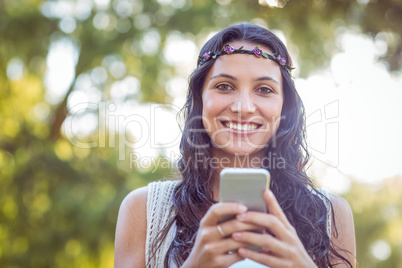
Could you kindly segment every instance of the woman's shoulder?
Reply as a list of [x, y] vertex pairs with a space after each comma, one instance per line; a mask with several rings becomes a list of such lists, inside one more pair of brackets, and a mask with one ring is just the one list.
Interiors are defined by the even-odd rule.
[[180, 181], [174, 180], [164, 180], [160, 181], [155, 181], [150, 183], [146, 186], [136, 189], [132, 191], [128, 194], [126, 196], [123, 200], [120, 207], [120, 211], [126, 216], [130, 219], [136, 218], [141, 215], [145, 219], [147, 204], [149, 201], [150, 197], [157, 196], [161, 193], [166, 195], [168, 192], [172, 193], [174, 188], [178, 183]]
[[331, 204], [334, 210], [343, 213], [350, 213], [352, 212], [349, 204], [346, 200], [339, 196], [330, 192], [323, 188], [314, 188], [322, 195], [318, 197], [320, 197], [325, 196], [328, 201], [330, 201]]
[[319, 188], [317, 188], [317, 191], [323, 194], [321, 195], [327, 197], [323, 199], [330, 213], [333, 208], [333, 217], [334, 215], [336, 221], [342, 220], [345, 219], [353, 220], [353, 216], [351, 208], [349, 204], [346, 200], [339, 196], [330, 192], [325, 189]]
[[345, 235], [349, 235], [354, 234], [353, 212], [348, 202], [340, 196], [330, 193], [329, 198], [331, 202], [333, 210], [333, 217], [335, 217], [335, 221], [337, 224], [337, 229], [338, 233], [341, 232], [345, 234]]
[[164, 193], [173, 191], [175, 187], [179, 182], [178, 180], [163, 180], [159, 181], [155, 181], [150, 183], [146, 186], [136, 189], [130, 192], [124, 199], [121, 206], [132, 208], [132, 209], [128, 209], [132, 211], [138, 210], [139, 207], [143, 207], [147, 204], [147, 199], [153, 195], [158, 195], [158, 193]]
[[146, 232], [160, 225], [148, 224], [158, 218], [161, 224], [166, 217], [166, 206], [170, 206], [172, 193], [179, 181], [174, 181], [164, 180], [149, 183], [147, 186], [135, 189], [128, 194], [121, 203], [116, 229], [115, 250], [115, 267], [125, 264], [132, 266], [141, 267], [145, 266], [146, 246], [149, 234]]
[[[334, 224], [332, 227], [332, 235], [331, 240], [337, 247], [346, 250], [341, 253], [354, 265], [355, 262], [356, 250], [355, 231], [354, 226], [353, 215], [352, 210], [349, 204], [346, 200], [339, 196], [334, 194], [329, 194], [329, 198], [331, 202], [333, 208], [333, 212], [332, 216], [335, 220], [336, 226]], [[335, 256], [331, 256], [332, 258], [337, 259]]]
[[328, 192], [328, 197], [335, 211], [337, 211], [340, 213], [342, 213], [351, 214], [352, 212], [351, 208], [348, 202], [343, 198], [335, 194], [331, 193]]
[[145, 250], [146, 230], [147, 226], [146, 219], [146, 209], [147, 187], [142, 187], [131, 192], [125, 197], [120, 206], [118, 218], [116, 226], [115, 243], [115, 267], [121, 267], [126, 265], [131, 266], [145, 266]]
[[132, 206], [134, 205], [138, 206], [140, 204], [145, 204], [146, 202], [147, 195], [148, 191], [148, 186], [143, 186], [145, 187], [138, 188], [130, 192], [124, 199], [122, 203], [122, 205], [128, 206]]

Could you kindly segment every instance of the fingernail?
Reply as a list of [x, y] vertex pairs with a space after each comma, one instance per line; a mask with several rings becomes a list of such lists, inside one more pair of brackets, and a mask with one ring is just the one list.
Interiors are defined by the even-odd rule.
[[247, 207], [241, 204], [240, 204], [238, 208], [239, 210], [239, 212], [246, 212], [247, 211]]
[[240, 248], [239, 251], [240, 254], [244, 256], [247, 254], [247, 250], [243, 248]]
[[244, 220], [246, 217], [246, 213], [242, 213], [237, 215], [237, 219], [242, 220]]
[[236, 239], [240, 239], [242, 235], [242, 233], [240, 232], [237, 232], [233, 233], [233, 238]]

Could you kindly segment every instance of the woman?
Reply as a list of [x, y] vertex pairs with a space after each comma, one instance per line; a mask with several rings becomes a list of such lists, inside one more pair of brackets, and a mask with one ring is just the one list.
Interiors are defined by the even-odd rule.
[[[186, 121], [180, 146], [182, 157], [179, 162], [180, 180], [151, 183], [147, 187], [135, 190], [126, 197], [121, 206], [116, 230], [115, 267], [310, 267], [355, 267], [355, 239], [352, 213], [347, 202], [340, 198], [318, 190], [307, 176], [304, 169], [309, 157], [306, 150], [304, 133], [305, 122], [304, 109], [291, 77], [291, 60], [284, 45], [274, 34], [263, 28], [248, 23], [228, 27], [210, 39], [201, 50], [197, 68], [191, 76], [187, 101], [184, 108]], [[270, 189], [264, 192], [264, 199], [270, 213], [247, 212], [247, 208], [235, 203], [217, 203], [219, 192], [219, 173], [225, 167], [266, 167], [272, 175]], [[236, 219], [219, 224], [221, 216], [237, 214]], [[263, 248], [259, 253], [247, 249], [245, 245], [255, 245]], [[249, 231], [262, 227], [267, 231], [263, 235]]]

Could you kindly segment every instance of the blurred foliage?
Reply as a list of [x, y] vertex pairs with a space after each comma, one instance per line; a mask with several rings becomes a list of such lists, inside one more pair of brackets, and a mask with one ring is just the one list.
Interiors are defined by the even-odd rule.
[[[386, 268], [402, 268], [402, 177], [397, 176], [386, 180], [378, 185], [367, 185], [359, 183], [353, 183], [350, 191], [343, 197], [348, 201], [351, 206], [354, 216], [357, 245], [357, 259], [361, 267], [368, 268], [373, 268], [377, 267]], [[377, 255], [380, 259], [376, 258]]]
[[[123, 101], [133, 99], [139, 102], [169, 103], [172, 99], [165, 86], [170, 78], [189, 74], [193, 67], [169, 60], [166, 52], [170, 39], [188, 40], [200, 47], [210, 32], [218, 30], [232, 23], [244, 21], [265, 25], [270, 29], [283, 32], [288, 39], [289, 47], [299, 67], [300, 76], [306, 76], [313, 71], [327, 65], [333, 53], [340, 49], [335, 39], [345, 31], [362, 32], [387, 45], [383, 60], [391, 71], [400, 70], [402, 59], [402, 2], [395, 0], [369, 1], [323, 0], [290, 1], [284, 9], [271, 9], [261, 5], [255, 0], [236, 1], [226, 0], [113, 0], [67, 0], [53, 1], [31, 0], [1, 0], [0, 5], [0, 267], [111, 267], [113, 262], [113, 249], [114, 231], [119, 204], [127, 193], [152, 181], [170, 175], [171, 170], [159, 168], [154, 172], [130, 167], [128, 161], [119, 161], [118, 151], [112, 146], [83, 149], [72, 145], [63, 134], [61, 127], [67, 116], [69, 99], [73, 92], [82, 90], [78, 82], [81, 77], [90, 77], [92, 81], [90, 87], [99, 93], [101, 101], [113, 98], [112, 86], [130, 76], [140, 81], [140, 91], [125, 95]], [[359, 260], [363, 267], [401, 267], [401, 257], [402, 190], [400, 177], [376, 189], [356, 183], [346, 197], [355, 212]], [[67, 39], [76, 49], [77, 56], [72, 81], [60, 98], [49, 98], [46, 83], [47, 61], [52, 44]], [[369, 246], [381, 239], [388, 242], [393, 252], [388, 259], [381, 262], [373, 257]], [[12, 62], [18, 62], [21, 74], [13, 77]], [[112, 67], [114, 63], [124, 64], [117, 74]], [[87, 139], [96, 138], [97, 129]], [[101, 70], [102, 80], [96, 78]]]

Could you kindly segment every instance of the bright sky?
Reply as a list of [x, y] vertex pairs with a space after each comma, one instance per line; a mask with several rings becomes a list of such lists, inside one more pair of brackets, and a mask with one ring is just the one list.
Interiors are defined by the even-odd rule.
[[[398, 104], [402, 98], [402, 74], [391, 76], [383, 64], [376, 62], [376, 58], [385, 52], [380, 44], [376, 44], [366, 36], [347, 33], [340, 38], [343, 51], [333, 57], [330, 69], [321, 71], [305, 80], [296, 80], [297, 87], [306, 107], [307, 113], [308, 136], [313, 154], [316, 158], [316, 171], [323, 180], [324, 185], [342, 192], [344, 183], [337, 183], [336, 177], [341, 182], [345, 181], [344, 174], [353, 176], [357, 181], [375, 183], [387, 177], [402, 173], [402, 142], [400, 138], [402, 134], [402, 107]], [[339, 144], [334, 148], [330, 147], [324, 154], [322, 149], [326, 138], [332, 145]], [[314, 124], [317, 110], [321, 112], [323, 120], [319, 123]], [[326, 119], [325, 112], [333, 114], [330, 119]], [[324, 162], [337, 168], [325, 168]]]
[[[307, 79], [295, 79], [296, 86], [306, 108], [309, 147], [313, 157], [310, 175], [319, 178], [324, 187], [339, 193], [347, 191], [351, 177], [361, 182], [376, 183], [387, 177], [402, 173], [402, 124], [402, 107], [400, 103], [402, 96], [402, 73], [390, 75], [383, 64], [377, 62], [376, 58], [385, 53], [384, 44], [380, 42], [375, 42], [365, 36], [345, 32], [338, 40], [342, 51], [333, 56], [330, 67], [313, 74]], [[132, 116], [121, 129], [129, 132], [137, 138], [137, 144], [127, 137], [122, 137], [127, 146], [134, 147], [137, 155], [149, 162], [161, 151], [171, 159], [177, 159], [180, 134], [176, 119], [177, 112], [184, 103], [187, 87], [187, 77], [194, 66], [197, 50], [193, 42], [174, 32], [169, 38], [169, 42], [164, 51], [166, 61], [180, 67], [181, 76], [171, 78], [166, 85], [167, 90], [174, 98], [174, 102], [166, 107], [154, 104], [140, 104], [135, 101], [123, 101], [126, 96], [134, 96], [140, 92], [140, 81], [133, 77], [127, 77], [114, 84], [111, 92], [114, 99], [106, 103], [108, 118], [119, 121], [119, 115]], [[46, 97], [50, 103], [55, 103], [63, 94], [71, 82], [72, 70], [76, 56], [75, 46], [64, 39], [52, 44], [47, 61], [49, 71], [46, 77], [47, 92]], [[118, 59], [106, 59], [100, 67], [96, 68], [90, 73], [80, 77], [79, 86], [69, 100], [69, 109], [86, 101], [96, 103], [102, 99], [96, 88], [96, 84], [110, 73], [114, 76], [126, 70], [123, 62]], [[77, 117], [73, 121], [73, 132], [84, 137], [87, 132], [85, 128], [97, 128], [96, 116], [85, 117], [85, 123]], [[186, 58], [171, 57], [179, 49], [182, 54], [195, 56]], [[14, 60], [14, 69], [18, 70], [18, 61]], [[69, 64], [54, 64], [61, 61]], [[188, 53], [182, 53], [188, 47]]]

